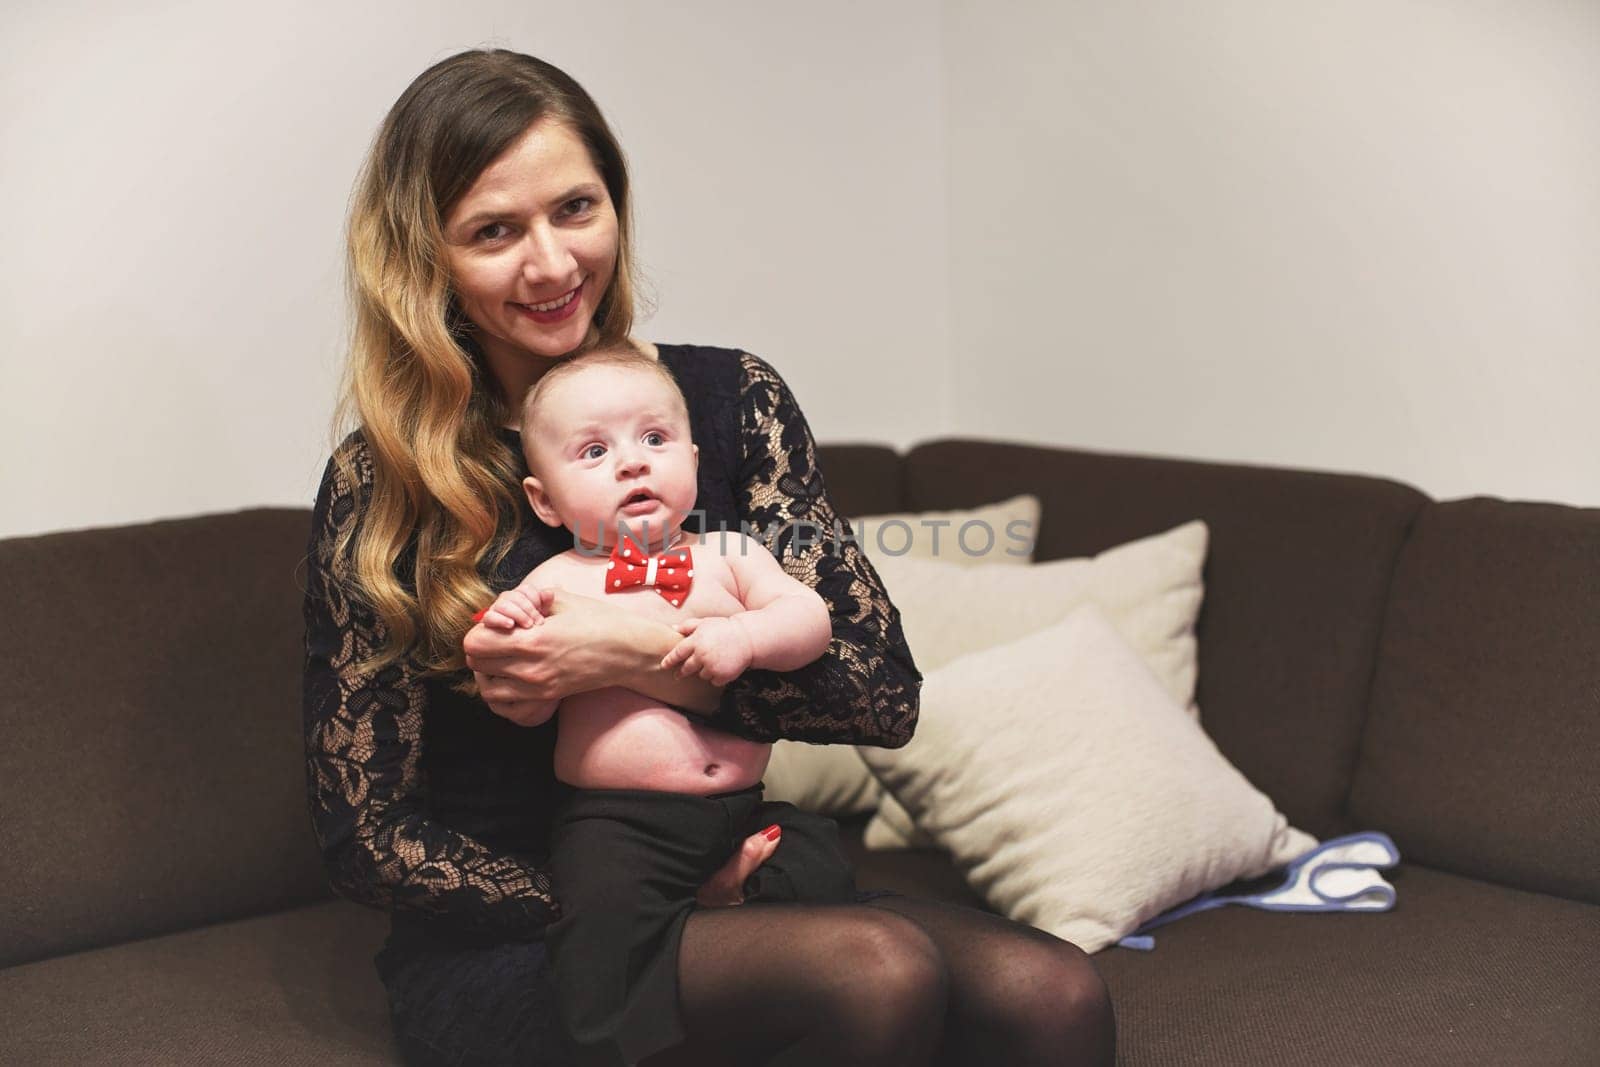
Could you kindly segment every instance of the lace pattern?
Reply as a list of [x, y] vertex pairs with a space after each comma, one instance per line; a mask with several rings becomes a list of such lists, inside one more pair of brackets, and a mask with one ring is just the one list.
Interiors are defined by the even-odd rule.
[[752, 669], [728, 687], [714, 724], [757, 740], [791, 739], [821, 743], [854, 743], [897, 749], [910, 740], [917, 718], [921, 678], [905, 642], [898, 613], [870, 562], [853, 541], [833, 538], [836, 523], [848, 531], [826, 493], [810, 428], [785, 382], [764, 359], [742, 352], [738, 416], [742, 458], [736, 480], [742, 517], [764, 535], [781, 530], [767, 541], [787, 573], [815, 589], [827, 604], [835, 633], [825, 654], [807, 667], [783, 674]]
[[[444, 914], [465, 928], [534, 935], [559, 912], [547, 873], [513, 855], [497, 852], [430, 819], [422, 806], [419, 764], [426, 693], [415, 669], [404, 661], [368, 675], [354, 667], [383, 641], [383, 629], [374, 616], [346, 593], [346, 561], [333, 556], [336, 540], [358, 517], [359, 490], [343, 479], [330, 459], [314, 508], [305, 607], [304, 731], [310, 807], [314, 830], [334, 888], [352, 900], [385, 908], [410, 907]], [[349, 440], [364, 491], [372, 484], [371, 460], [358, 435]]]

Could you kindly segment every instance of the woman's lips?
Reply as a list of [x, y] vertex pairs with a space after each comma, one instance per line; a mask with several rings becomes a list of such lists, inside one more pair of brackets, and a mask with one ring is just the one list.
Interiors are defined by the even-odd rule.
[[531, 305], [512, 302], [512, 306], [522, 314], [541, 324], [552, 324], [560, 322], [575, 314], [582, 300], [585, 282], [564, 296], [565, 303], [551, 310], [537, 310]]

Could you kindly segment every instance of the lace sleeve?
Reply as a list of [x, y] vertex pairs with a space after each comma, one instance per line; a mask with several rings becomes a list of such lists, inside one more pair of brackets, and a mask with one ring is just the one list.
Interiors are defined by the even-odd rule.
[[877, 574], [853, 540], [834, 537], [835, 522], [848, 531], [832, 505], [816, 465], [816, 447], [808, 425], [787, 385], [770, 365], [753, 355], [742, 354], [738, 413], [742, 460], [734, 481], [742, 518], [762, 534], [787, 573], [820, 593], [832, 616], [833, 636], [825, 655], [803, 668], [785, 673], [751, 669], [727, 687], [711, 724], [757, 740], [785, 739], [897, 748], [909, 742], [917, 720], [921, 679], [902, 633], [899, 612], [890, 601]]
[[334, 557], [337, 536], [358, 521], [360, 499], [371, 484], [371, 465], [359, 436], [340, 447], [354, 448], [361, 486], [350, 486], [330, 459], [313, 512], [305, 603], [304, 736], [312, 823], [331, 883], [340, 894], [360, 903], [388, 909], [412, 908], [437, 913], [454, 926], [534, 939], [559, 913], [546, 872], [433, 822], [419, 801], [424, 686], [406, 660], [366, 675], [354, 667], [380, 642], [383, 630], [373, 615], [347, 592], [344, 559]]

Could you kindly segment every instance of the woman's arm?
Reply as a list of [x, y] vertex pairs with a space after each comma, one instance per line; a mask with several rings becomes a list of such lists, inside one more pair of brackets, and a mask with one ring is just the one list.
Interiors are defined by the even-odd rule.
[[462, 642], [467, 664], [475, 673], [481, 698], [498, 714], [529, 726], [521, 711], [540, 702], [610, 685], [622, 685], [681, 709], [702, 714], [718, 707], [722, 690], [697, 677], [679, 678], [674, 671], [662, 668], [659, 661], [684, 637], [670, 626], [590, 597], [558, 589], [550, 615], [538, 626], [501, 631], [480, 624], [469, 631]]
[[362, 485], [348, 485], [330, 460], [314, 507], [305, 602], [304, 736], [312, 823], [332, 886], [346, 898], [385, 909], [412, 908], [437, 913], [467, 929], [492, 930], [509, 938], [535, 939], [559, 912], [546, 871], [433, 822], [418, 803], [424, 689], [412, 668], [403, 661], [372, 674], [357, 673], [354, 664], [378, 646], [384, 634], [373, 615], [345, 592], [345, 561], [334, 557], [335, 538], [357, 520], [372, 471], [358, 436], [340, 447], [354, 447]]
[[853, 541], [834, 538], [835, 522], [843, 523], [834, 508], [816, 466], [816, 448], [810, 429], [787, 385], [770, 365], [753, 355], [743, 354], [738, 418], [742, 457], [735, 488], [742, 519], [763, 535], [786, 572], [822, 596], [832, 621], [832, 639], [822, 658], [789, 673], [750, 669], [726, 688], [709, 724], [760, 741], [787, 739], [898, 748], [910, 740], [917, 720], [921, 677], [907, 648], [898, 614], [874, 569]]

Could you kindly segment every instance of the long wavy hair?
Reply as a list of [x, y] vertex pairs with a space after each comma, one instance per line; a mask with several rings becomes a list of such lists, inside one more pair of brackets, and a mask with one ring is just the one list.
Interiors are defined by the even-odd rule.
[[580, 135], [608, 190], [618, 221], [617, 264], [583, 348], [627, 342], [635, 307], [630, 191], [625, 156], [595, 102], [573, 78], [545, 61], [507, 50], [472, 50], [449, 57], [420, 74], [397, 100], [378, 129], [353, 191], [347, 230], [347, 285], [352, 317], [348, 356], [332, 429], [333, 457], [348, 485], [360, 486], [356, 448], [338, 444], [354, 416], [371, 461], [371, 490], [358, 493], [359, 521], [347, 523], [334, 550], [349, 594], [372, 609], [383, 629], [381, 645], [358, 668], [373, 671], [407, 656], [426, 674], [450, 673], [465, 667], [461, 644], [472, 613], [492, 599], [484, 572], [502, 561], [520, 531], [519, 459], [495, 432], [515, 415], [521, 398], [503, 396], [454, 294], [442, 249], [443, 222], [483, 171], [537, 121], [559, 121]]

